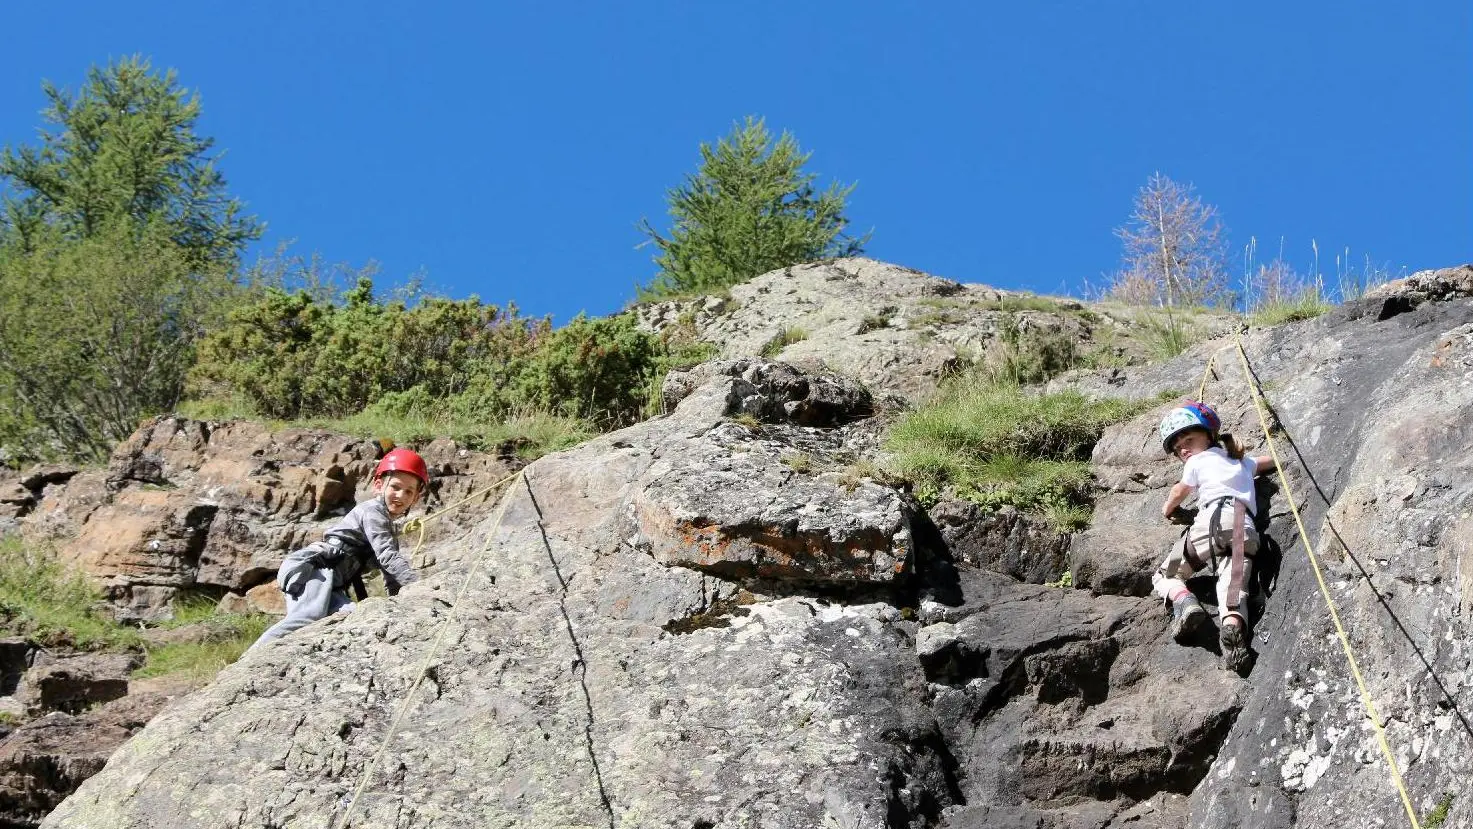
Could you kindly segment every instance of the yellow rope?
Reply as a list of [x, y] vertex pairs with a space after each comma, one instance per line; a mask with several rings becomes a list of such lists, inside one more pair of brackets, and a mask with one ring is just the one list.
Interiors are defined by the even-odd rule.
[[414, 560], [424, 544], [426, 531], [425, 525], [430, 522], [479, 497], [486, 495], [517, 477], [521, 472], [515, 472], [486, 487], [476, 491], [453, 503], [429, 515], [406, 522], [403, 529], [407, 533], [418, 533], [417, 539], [409, 557], [410, 562]]
[[1210, 378], [1218, 355], [1225, 351], [1235, 347], [1230, 344], [1218, 349], [1211, 354], [1207, 361], [1197, 396], [1195, 400], [1199, 402], [1205, 402], [1206, 388]]
[[1420, 829], [1419, 821], [1389, 745], [1380, 719], [1356, 661], [1350, 641], [1323, 575], [1322, 569], [1294, 500], [1284, 468], [1277, 451], [1275, 442], [1270, 432], [1266, 409], [1266, 402], [1253, 374], [1240, 336], [1235, 334], [1235, 343], [1245, 376], [1245, 381], [1250, 389], [1258, 416], [1285, 495], [1318, 583], [1320, 592], [1327, 606], [1368, 716], [1374, 727], [1379, 745], [1388, 765], [1413, 829]]
[[[457, 617], [467, 591], [496, 536], [510, 500], [509, 493], [502, 498], [495, 521], [487, 536], [484, 546], [473, 562], [445, 620], [441, 625], [431, 646], [416, 672], [414, 681], [401, 703], [378, 749], [365, 769], [342, 817], [335, 825], [335, 829], [345, 829], [360, 798], [398, 728], [425, 676], [433, 659], [437, 656], [446, 632]], [[523, 474], [519, 471], [493, 486], [518, 478]], [[431, 518], [449, 511], [448, 507]]]

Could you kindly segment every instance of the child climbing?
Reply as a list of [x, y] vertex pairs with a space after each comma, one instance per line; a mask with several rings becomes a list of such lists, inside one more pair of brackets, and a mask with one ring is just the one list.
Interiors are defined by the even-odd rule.
[[339, 611], [353, 607], [345, 589], [352, 583], [359, 600], [366, 596], [361, 580], [362, 573], [382, 568], [390, 595], [419, 578], [408, 559], [400, 552], [394, 521], [404, 516], [428, 487], [428, 468], [420, 455], [408, 449], [396, 448], [386, 453], [375, 468], [373, 483], [375, 497], [356, 506], [351, 512], [324, 534], [324, 539], [289, 554], [279, 569], [277, 582], [286, 596], [287, 616], [263, 633], [252, 649]]
[[1192, 515], [1180, 505], [1195, 492], [1198, 508], [1190, 526], [1153, 575], [1154, 590], [1173, 605], [1172, 633], [1178, 643], [1187, 643], [1206, 621], [1206, 611], [1185, 584], [1185, 579], [1204, 572], [1216, 576], [1222, 652], [1228, 669], [1237, 671], [1247, 664], [1248, 589], [1253, 557], [1260, 543], [1254, 521], [1256, 502], [1254, 478], [1275, 468], [1270, 456], [1246, 457], [1230, 435], [1220, 435], [1220, 418], [1210, 406], [1189, 400], [1166, 415], [1158, 427], [1163, 449], [1183, 461], [1182, 479], [1171, 490], [1162, 508], [1163, 517], [1183, 524]]

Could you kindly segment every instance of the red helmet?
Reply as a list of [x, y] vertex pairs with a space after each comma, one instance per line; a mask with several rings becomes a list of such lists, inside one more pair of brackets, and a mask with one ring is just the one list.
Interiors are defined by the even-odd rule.
[[395, 471], [405, 472], [419, 479], [422, 486], [427, 486], [429, 482], [427, 466], [422, 457], [414, 451], [404, 448], [395, 448], [385, 454], [376, 467], [372, 478], [376, 480], [386, 472]]

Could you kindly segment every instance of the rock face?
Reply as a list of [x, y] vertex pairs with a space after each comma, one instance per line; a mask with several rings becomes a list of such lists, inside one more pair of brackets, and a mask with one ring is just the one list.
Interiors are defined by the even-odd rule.
[[[959, 282], [864, 258], [847, 258], [777, 270], [731, 288], [729, 297], [646, 305], [637, 309], [643, 327], [657, 331], [673, 325], [690, 325], [701, 339], [720, 346], [722, 358], [735, 359], [765, 355], [800, 365], [825, 365], [843, 375], [861, 380], [870, 389], [915, 401], [928, 395], [947, 374], [969, 363], [997, 358], [1008, 320], [1021, 332], [1049, 333], [1076, 344], [1081, 353], [1093, 353], [1109, 361], [1143, 361], [1150, 352], [1128, 333], [1140, 327], [1140, 311], [1125, 306], [1086, 305], [1074, 299], [1041, 297]], [[1184, 324], [1208, 331], [1230, 331], [1231, 317], [1194, 311]]]
[[143, 693], [121, 698], [84, 714], [50, 713], [21, 727], [0, 740], [0, 815], [0, 827], [32, 827], [85, 780], [99, 771], [115, 749], [137, 731], [163, 707], [167, 699], [161, 694]]
[[[1171, 642], [1161, 602], [1149, 596], [1149, 572], [1175, 536], [1158, 509], [1179, 468], [1159, 452], [1154, 429], [1168, 402], [1108, 431], [1093, 452], [1101, 493], [1092, 527], [1066, 543], [1016, 517], [939, 504], [929, 516], [906, 496], [861, 474], [877, 446], [877, 402], [840, 378], [755, 359], [724, 360], [669, 381], [670, 414], [535, 462], [505, 496], [503, 515], [485, 505], [468, 531], [436, 543], [437, 572], [392, 599], [374, 599], [253, 653], [152, 721], [41, 825], [60, 829], [335, 827], [353, 800], [352, 827], [908, 827], [1068, 829], [1228, 829], [1399, 825], [1405, 818], [1286, 506], [1297, 501], [1418, 814], [1453, 796], [1444, 826], [1473, 826], [1465, 784], [1473, 768], [1473, 657], [1467, 646], [1473, 597], [1473, 420], [1473, 302], [1437, 273], [1306, 323], [1248, 333], [1243, 342], [1268, 395], [1289, 471], [1288, 492], [1262, 488], [1268, 542], [1259, 560], [1255, 662], [1242, 676], [1222, 669], [1212, 636], [1184, 647]], [[1197, 389], [1206, 360], [1232, 341], [1216, 340], [1160, 365], [1069, 378], [1083, 390], [1142, 399]], [[1206, 396], [1255, 454], [1264, 440], [1234, 351], [1219, 354]], [[1065, 565], [1074, 588], [1047, 587]]]
[[[275, 594], [252, 602], [251, 589], [271, 582], [284, 554], [314, 539], [357, 502], [371, 496], [371, 473], [382, 449], [375, 442], [310, 430], [271, 431], [258, 423], [240, 422], [217, 424], [164, 416], [149, 423], [117, 448], [106, 470], [43, 468], [21, 478], [9, 489], [0, 481], [0, 505], [14, 503], [10, 518], [32, 539], [58, 539], [62, 556], [101, 583], [121, 619], [151, 621], [167, 617], [172, 598], [182, 590], [229, 596], [231, 605], [274, 611]], [[462, 449], [445, 440], [421, 448], [433, 477], [431, 505], [455, 500], [507, 474], [514, 465], [507, 460]]]

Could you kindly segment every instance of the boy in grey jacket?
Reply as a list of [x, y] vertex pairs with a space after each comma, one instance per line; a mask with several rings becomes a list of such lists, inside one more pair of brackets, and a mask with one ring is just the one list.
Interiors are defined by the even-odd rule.
[[277, 582], [286, 595], [287, 616], [263, 633], [252, 649], [353, 605], [345, 589], [352, 583], [361, 591], [361, 574], [382, 568], [390, 596], [419, 578], [407, 557], [400, 551], [394, 521], [404, 516], [428, 486], [428, 472], [424, 460], [412, 450], [397, 448], [388, 452], [375, 468], [373, 486], [376, 497], [361, 503], [323, 535], [325, 539], [290, 553], [280, 567]]

